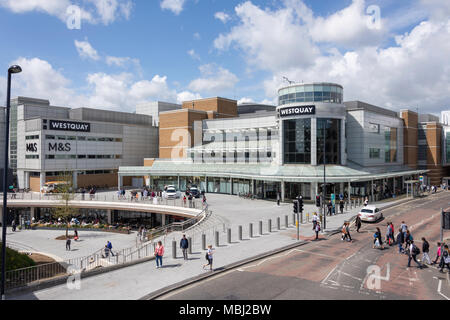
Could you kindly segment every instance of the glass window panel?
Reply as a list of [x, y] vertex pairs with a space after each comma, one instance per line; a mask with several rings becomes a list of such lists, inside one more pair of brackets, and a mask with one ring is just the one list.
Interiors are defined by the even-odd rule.
[[311, 92], [315, 91], [313, 89], [313, 85], [305, 85], [304, 87], [304, 91], [307, 92]]
[[321, 93], [323, 90], [323, 86], [321, 85], [314, 85], [314, 91], [316, 92], [320, 91]]

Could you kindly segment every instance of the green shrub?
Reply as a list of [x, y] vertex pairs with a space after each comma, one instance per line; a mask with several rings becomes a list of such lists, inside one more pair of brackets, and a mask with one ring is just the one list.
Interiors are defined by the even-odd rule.
[[[33, 266], [36, 264], [35, 263], [28, 255], [20, 253], [16, 251], [9, 248], [6, 248], [6, 269], [7, 271], [24, 268]], [[2, 254], [1, 254], [0, 255], [0, 264], [2, 260]], [[1, 246], [1, 242], [0, 245], [0, 253], [1, 253]]]

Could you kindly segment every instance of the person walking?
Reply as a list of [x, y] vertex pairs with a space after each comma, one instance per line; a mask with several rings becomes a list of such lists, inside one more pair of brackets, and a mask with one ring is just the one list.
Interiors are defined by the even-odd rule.
[[415, 245], [413, 240], [412, 239], [409, 246], [409, 250], [408, 255], [409, 253], [408, 259], [408, 263], [407, 267], [409, 268], [410, 266], [411, 260], [414, 260], [419, 267], [421, 269], [422, 269], [422, 265], [417, 261], [416, 256], [420, 253], [420, 249]]
[[203, 269], [209, 265], [210, 267], [210, 271], [212, 271], [213, 259], [213, 250], [212, 245], [208, 245], [208, 248], [205, 257], [208, 262], [207, 264], [203, 265]]
[[74, 239], [76, 242], [79, 238], [77, 229], [75, 229], [74, 232]]
[[430, 266], [431, 264], [431, 260], [428, 253], [429, 253], [429, 244], [427, 240], [423, 237], [421, 238], [423, 242], [422, 246], [422, 250], [423, 254], [422, 261], [424, 262], [426, 261]]
[[313, 230], [315, 230], [316, 225], [318, 221], [318, 217], [316, 212], [314, 212], [313, 215], [312, 220], [313, 226]]
[[405, 241], [406, 245], [406, 249], [408, 248], [413, 240], [413, 238], [409, 230], [409, 229], [406, 230]]
[[163, 246], [161, 241], [158, 241], [157, 246], [156, 245], [154, 256], [155, 254], [156, 260], [157, 268], [162, 268], [162, 258], [164, 254], [164, 246]]
[[373, 248], [380, 248], [382, 251], [383, 247], [383, 244], [382, 239], [381, 232], [378, 226], [376, 229], [377, 230], [374, 234], [374, 243]]
[[450, 273], [450, 254], [449, 250], [448, 245], [445, 244], [441, 250], [442, 250], [440, 265], [440, 270], [441, 274], [446, 266], [449, 270]]
[[392, 235], [393, 231], [391, 228], [391, 225], [389, 221], [387, 224], [386, 241], [386, 243], [388, 243], [390, 247], [392, 244], [392, 242], [391, 241], [393, 237]]
[[106, 245], [109, 250], [109, 252], [110, 252], [113, 257], [114, 255], [114, 254], [112, 250], [112, 243], [109, 241], [107, 241], [107, 245]]
[[360, 219], [359, 214], [356, 218], [355, 225], [357, 229], [356, 231], [359, 233], [359, 229], [361, 228], [361, 223], [362, 225], [361, 218]]
[[318, 235], [321, 229], [320, 227], [320, 223], [318, 220], [315, 225], [314, 231], [315, 231], [316, 236], [315, 240], [318, 240], [319, 239]]
[[341, 214], [345, 213], [344, 212], [344, 202], [341, 198], [340, 203], [339, 205]]
[[437, 252], [436, 257], [432, 264], [436, 264], [439, 259], [441, 255], [442, 248], [442, 244], [439, 242], [437, 242]]
[[332, 214], [332, 208], [333, 206], [331, 200], [330, 200], [327, 205], [328, 213], [329, 216], [333, 215]]
[[350, 224], [351, 223], [347, 222], [345, 224], [346, 231], [346, 235], [349, 240], [347, 241], [353, 242], [352, 237], [351, 239], [350, 228]]
[[367, 206], [369, 201], [368, 202], [368, 197], [366, 197], [364, 201], [364, 206], [366, 207]]
[[343, 226], [342, 224], [341, 233], [341, 240], [343, 241], [347, 239], [347, 235], [346, 222], [344, 222]]
[[398, 244], [399, 253], [403, 254], [405, 252], [403, 248], [404, 239], [402, 230], [403, 229], [399, 228], [398, 233], [396, 238], [397, 246]]
[[12, 221], [12, 231], [15, 232], [16, 230], [16, 224], [14, 218]]
[[66, 251], [71, 251], [71, 239], [69, 238], [67, 238], [66, 243]]
[[185, 235], [183, 235], [182, 239], [180, 241], [180, 247], [183, 253], [183, 257], [187, 262], [188, 258], [188, 252], [189, 244], [188, 240], [187, 240]]

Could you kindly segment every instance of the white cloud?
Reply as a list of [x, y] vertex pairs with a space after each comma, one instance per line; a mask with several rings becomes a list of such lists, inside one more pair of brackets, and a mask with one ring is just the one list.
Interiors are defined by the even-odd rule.
[[220, 91], [221, 92], [228, 90], [233, 89], [235, 84], [239, 81], [237, 77], [232, 73], [228, 70], [221, 67], [219, 67], [214, 64], [207, 64], [199, 67], [202, 77], [191, 81], [188, 87], [191, 90], [199, 92], [212, 93], [217, 95]]
[[308, 30], [305, 26], [297, 23], [298, 19], [293, 9], [284, 7], [276, 11], [268, 9], [264, 10], [254, 5], [252, 2], [248, 1], [235, 7], [235, 12], [240, 20], [240, 24], [232, 28], [228, 34], [221, 34], [214, 42], [214, 47], [222, 51], [229, 49], [232, 44], [244, 52], [248, 63], [256, 68], [273, 71], [283, 69], [287, 69], [293, 66], [300, 66], [305, 67], [311, 65], [318, 54], [319, 50], [310, 38]]
[[197, 32], [193, 34], [194, 39], [197, 40], [201, 40], [201, 37], [199, 33]]
[[141, 70], [140, 60], [135, 58], [127, 57], [120, 57], [108, 56], [105, 58], [105, 62], [110, 66], [115, 66], [123, 68], [128, 68], [131, 66], [130, 65], [135, 67], [139, 70]]
[[35, 11], [45, 13], [58, 18], [66, 24], [68, 17], [67, 9], [72, 5], [78, 5], [81, 11], [81, 19], [85, 22], [93, 24], [103, 23], [105, 25], [112, 23], [118, 18], [123, 17], [128, 20], [130, 16], [133, 5], [132, 0], [83, 0], [83, 3], [78, 2], [74, 3], [69, 0], [0, 0], [0, 6], [6, 8], [15, 13], [23, 13]]
[[201, 60], [199, 55], [196, 53], [194, 49], [192, 49], [187, 52], [190, 57], [195, 60]]
[[246, 103], [254, 103], [254, 100], [252, 98], [244, 97], [240, 99], [237, 102], [238, 105]]
[[172, 11], [175, 15], [179, 15], [183, 10], [184, 9], [183, 7], [185, 3], [185, 0], [162, 0], [161, 4], [160, 2], [160, 7], [164, 10], [168, 10]]
[[[10, 65], [17, 64], [22, 67], [23, 72], [15, 76], [12, 88], [12, 97], [21, 96], [27, 96], [50, 100], [51, 104], [75, 108], [80, 107], [102, 108], [130, 112], [134, 112], [136, 104], [158, 100], [178, 102], [186, 100], [201, 98], [200, 94], [188, 91], [178, 91], [169, 87], [166, 76], [156, 75], [150, 80], [137, 80], [134, 74], [126, 72], [118, 74], [109, 74], [101, 72], [89, 74], [86, 78], [87, 87], [82, 85], [83, 89], [73, 87], [73, 83], [61, 71], [56, 69], [47, 61], [37, 58], [20, 58], [10, 63]], [[5, 91], [7, 86], [1, 84], [6, 82], [6, 78], [0, 77], [0, 98], [4, 101], [6, 96]]]
[[100, 60], [100, 57], [97, 52], [86, 39], [86, 41], [79, 41], [75, 40], [74, 43], [77, 50], [81, 58], [91, 59], [96, 61]]
[[198, 99], [202, 99], [202, 97], [201, 95], [197, 93], [193, 93], [189, 91], [184, 91], [177, 94], [177, 102], [178, 104], [182, 104], [185, 101], [190, 101]]
[[228, 22], [231, 18], [229, 15], [223, 12], [217, 12], [217, 14], [216, 12], [214, 16], [217, 20], [218, 19], [224, 23], [224, 24]]

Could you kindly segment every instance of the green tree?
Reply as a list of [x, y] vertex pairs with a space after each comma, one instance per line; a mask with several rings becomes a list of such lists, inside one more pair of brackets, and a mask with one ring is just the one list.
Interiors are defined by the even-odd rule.
[[53, 209], [53, 216], [60, 219], [65, 222], [66, 226], [66, 240], [69, 236], [68, 235], [71, 217], [78, 215], [79, 209], [73, 207], [73, 206], [69, 203], [75, 199], [75, 191], [73, 187], [72, 174], [69, 172], [63, 172], [60, 176], [56, 177], [55, 180], [61, 182], [57, 187], [55, 191], [60, 201], [59, 205]]

